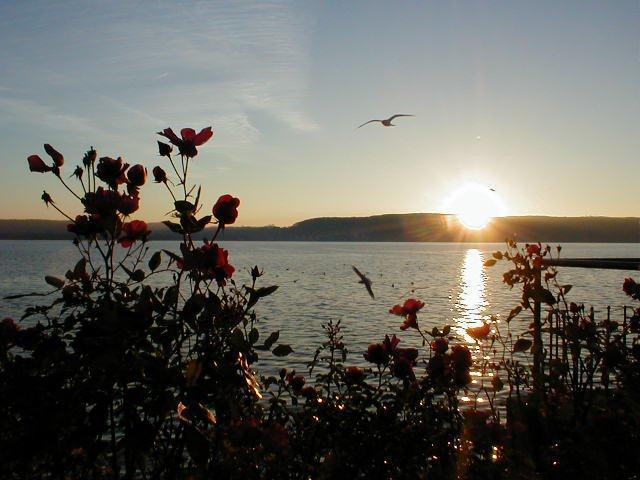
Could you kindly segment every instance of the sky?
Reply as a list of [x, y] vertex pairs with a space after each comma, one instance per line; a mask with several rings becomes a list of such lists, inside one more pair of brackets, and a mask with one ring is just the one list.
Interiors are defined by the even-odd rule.
[[[72, 216], [81, 211], [52, 176], [28, 172], [26, 157], [36, 152], [45, 158], [42, 145], [49, 142], [65, 154], [67, 174], [92, 144], [101, 156], [122, 156], [130, 163], [168, 166], [157, 154], [155, 132], [167, 127], [214, 127], [215, 135], [192, 164], [193, 181], [203, 184], [204, 205], [209, 209], [220, 194], [230, 193], [241, 199], [239, 225], [287, 225], [311, 217], [442, 211], [451, 192], [468, 183], [485, 184], [499, 192], [508, 214], [640, 216], [640, 3], [636, 1], [496, 1], [362, 2], [70, 1], [1, 1], [0, 11], [0, 218], [61, 218], [39, 200], [44, 188]], [[171, 200], [161, 186], [151, 183], [144, 186], [138, 219], [164, 220]], [[400, 118], [392, 129], [372, 124], [356, 130], [362, 122], [396, 113], [414, 114], [415, 118]]]

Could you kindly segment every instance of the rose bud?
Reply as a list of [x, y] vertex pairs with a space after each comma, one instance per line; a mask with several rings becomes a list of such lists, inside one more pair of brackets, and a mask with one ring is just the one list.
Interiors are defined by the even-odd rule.
[[129, 168], [127, 173], [127, 177], [130, 183], [134, 186], [138, 187], [144, 185], [146, 181], [147, 173], [147, 169], [142, 165], [138, 164]]
[[74, 176], [80, 180], [82, 179], [83, 173], [84, 170], [79, 166], [76, 166], [75, 170], [74, 171], [71, 176], [72, 177]]
[[64, 158], [63, 155], [56, 150], [49, 144], [44, 144], [44, 148], [46, 152], [53, 160], [56, 166], [59, 167], [63, 166], [64, 162]]
[[296, 375], [289, 379], [288, 378], [289, 384], [294, 394], [295, 395], [300, 395], [300, 394], [305, 383], [305, 378], [301, 375]]
[[250, 271], [251, 275], [254, 280], [260, 277], [264, 274], [264, 271], [259, 269], [260, 268], [256, 265], [257, 266], [252, 267]]
[[166, 183], [167, 181], [167, 177], [166, 172], [159, 166], [157, 166], [153, 168], [152, 172], [156, 183]]
[[228, 194], [224, 194], [218, 199], [212, 210], [212, 213], [219, 222], [222, 227], [225, 225], [234, 223], [238, 215], [237, 207], [239, 206], [240, 202], [239, 198], [235, 198]]
[[48, 172], [52, 170], [52, 168], [45, 164], [45, 162], [37, 155], [32, 155], [28, 157], [29, 170], [33, 172], [44, 173]]
[[85, 154], [83, 158], [83, 163], [85, 167], [87, 167], [94, 163], [97, 157], [97, 152], [91, 146], [91, 149], [85, 153]]
[[173, 150], [173, 148], [171, 145], [158, 141], [158, 145], [159, 155], [169, 157]]
[[45, 191], [43, 191], [41, 198], [47, 206], [50, 204], [54, 204], [54, 202], [51, 196]]

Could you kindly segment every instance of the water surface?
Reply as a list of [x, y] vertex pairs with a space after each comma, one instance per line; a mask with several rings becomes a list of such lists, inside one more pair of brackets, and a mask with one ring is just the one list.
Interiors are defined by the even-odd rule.
[[[265, 337], [271, 331], [280, 330], [280, 342], [291, 344], [295, 352], [285, 360], [264, 354], [258, 365], [260, 371], [273, 371], [283, 365], [305, 371], [305, 365], [323, 339], [321, 324], [341, 319], [352, 364], [364, 364], [362, 353], [369, 343], [380, 341], [386, 333], [396, 333], [405, 345], [419, 345], [417, 332], [398, 330], [402, 320], [388, 313], [389, 308], [410, 296], [415, 296], [427, 302], [419, 321], [426, 327], [449, 325], [460, 335], [467, 326], [474, 325], [493, 314], [504, 318], [518, 302], [519, 292], [509, 290], [501, 281], [506, 262], [487, 269], [483, 264], [493, 251], [503, 248], [503, 244], [273, 242], [222, 242], [230, 252], [230, 261], [237, 268], [236, 280], [240, 283], [249, 281], [248, 269], [255, 264], [266, 270], [261, 280], [261, 286], [280, 285], [278, 292], [258, 303], [259, 330]], [[45, 274], [62, 276], [79, 258], [74, 246], [68, 241], [0, 241], [0, 296], [48, 290], [43, 278]], [[621, 290], [622, 280], [633, 272], [560, 268], [561, 283], [575, 285], [570, 295], [575, 301], [594, 306], [598, 315], [610, 304], [614, 315], [619, 315], [627, 299]], [[640, 244], [564, 244], [562, 257], [640, 257]], [[18, 316], [30, 300], [1, 300], [0, 316]], [[376, 299], [372, 300], [358, 281], [350, 265], [355, 265], [372, 279]], [[177, 251], [178, 242], [150, 242], [151, 250], [166, 249]], [[512, 322], [512, 329], [517, 332], [525, 330], [531, 318], [523, 315]]]

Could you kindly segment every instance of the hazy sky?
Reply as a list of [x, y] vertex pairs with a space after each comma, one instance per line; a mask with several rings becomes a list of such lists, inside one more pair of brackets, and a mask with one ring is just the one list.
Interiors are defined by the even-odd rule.
[[[59, 218], [38, 199], [43, 188], [75, 214], [80, 212], [49, 175], [29, 174], [25, 158], [31, 153], [43, 154], [42, 143], [49, 142], [63, 152], [71, 165], [93, 144], [101, 155], [123, 156], [131, 163], [144, 163], [149, 169], [165, 160], [157, 158], [154, 132], [168, 126], [201, 128], [212, 124], [216, 133], [195, 161], [192, 173], [205, 187], [207, 205], [224, 192], [241, 197], [239, 225], [288, 224], [309, 217], [440, 211], [444, 197], [468, 180], [495, 186], [512, 214], [640, 216], [640, 5], [638, 1], [591, 1], [268, 2], [164, 2], [0, 1], [0, 200], [0, 218]], [[170, 207], [164, 190], [153, 183], [145, 186], [140, 218], [159, 221]], [[416, 114], [416, 118], [398, 119], [396, 128], [354, 127], [371, 118], [382, 118], [396, 112]]]

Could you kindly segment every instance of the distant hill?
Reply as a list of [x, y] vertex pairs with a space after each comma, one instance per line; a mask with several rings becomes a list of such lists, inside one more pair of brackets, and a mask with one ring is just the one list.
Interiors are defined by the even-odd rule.
[[[475, 242], [502, 242], [505, 238], [514, 236], [521, 241], [562, 242], [640, 242], [640, 218], [586, 217], [517, 216], [496, 218], [484, 230], [474, 231], [466, 229], [451, 215], [427, 213], [410, 214], [391, 214], [366, 217], [330, 217], [305, 220], [288, 227], [228, 227], [223, 238], [229, 240], [319, 241]], [[35, 220], [0, 220], [0, 239], [70, 239], [71, 235], [66, 230], [67, 221]], [[160, 223], [151, 223], [152, 239], [161, 240], [178, 240], [177, 236]], [[199, 238], [212, 236], [213, 231], [211, 227], [200, 233]]]

